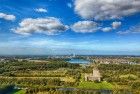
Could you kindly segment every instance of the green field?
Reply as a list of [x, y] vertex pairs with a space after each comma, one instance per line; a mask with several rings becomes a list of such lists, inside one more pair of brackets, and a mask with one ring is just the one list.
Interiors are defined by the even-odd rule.
[[26, 94], [26, 91], [24, 90], [19, 90], [19, 91], [12, 93], [15, 94]]
[[99, 83], [91, 82], [80, 82], [78, 88], [91, 89], [103, 89], [112, 90], [113, 89], [113, 85], [107, 82], [104, 81]]

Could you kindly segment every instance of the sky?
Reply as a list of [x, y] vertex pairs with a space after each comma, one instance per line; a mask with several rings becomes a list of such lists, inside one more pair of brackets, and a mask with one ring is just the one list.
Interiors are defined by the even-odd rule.
[[65, 55], [69, 54], [86, 55], [140, 55], [140, 0], [0, 0], [0, 55]]

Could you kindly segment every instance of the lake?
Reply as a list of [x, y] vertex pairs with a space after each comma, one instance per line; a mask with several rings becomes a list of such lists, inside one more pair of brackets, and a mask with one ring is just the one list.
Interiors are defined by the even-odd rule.
[[90, 63], [90, 61], [82, 59], [72, 59], [68, 60], [69, 63], [73, 63], [84, 64]]

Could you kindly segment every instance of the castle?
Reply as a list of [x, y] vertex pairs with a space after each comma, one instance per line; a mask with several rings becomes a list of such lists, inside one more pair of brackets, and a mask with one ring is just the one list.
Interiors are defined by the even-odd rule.
[[96, 67], [95, 69], [94, 67], [93, 72], [92, 74], [85, 74], [85, 81], [99, 81], [100, 83], [101, 79], [101, 76], [99, 71]]

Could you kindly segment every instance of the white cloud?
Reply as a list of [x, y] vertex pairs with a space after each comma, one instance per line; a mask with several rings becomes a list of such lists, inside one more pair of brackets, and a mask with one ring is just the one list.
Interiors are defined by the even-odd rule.
[[104, 32], [108, 32], [112, 30], [112, 28], [110, 27], [104, 27], [106, 28], [102, 28], [103, 33]]
[[14, 31], [14, 32], [19, 34], [26, 35], [30, 35], [32, 33], [43, 33], [49, 35], [53, 35], [64, 31], [68, 29], [68, 26], [67, 25], [63, 25], [60, 21], [59, 19], [52, 17], [49, 17], [45, 18], [37, 18], [35, 19], [31, 18], [27, 18], [21, 21], [21, 23], [19, 23], [19, 27], [18, 27], [12, 30]]
[[112, 27], [105, 27], [101, 29], [103, 32], [108, 32], [114, 29], [116, 29], [120, 27], [122, 23], [120, 22], [114, 21], [113, 23], [112, 21], [112, 25], [111, 23]]
[[67, 3], [67, 6], [70, 8], [72, 8], [72, 4], [71, 3]]
[[115, 29], [119, 28], [120, 27], [122, 23], [120, 22], [115, 21], [115, 22], [112, 23], [112, 28]]
[[11, 21], [13, 21], [17, 18], [15, 16], [10, 14], [11, 15], [3, 13], [0, 12], [0, 18], [3, 19]]
[[100, 28], [96, 22], [90, 21], [79, 21], [75, 23], [71, 26], [71, 29], [76, 32], [84, 33], [88, 33], [95, 32], [100, 29]]
[[138, 24], [138, 25], [130, 27], [128, 30], [122, 31], [116, 32], [121, 35], [130, 34], [138, 34], [139, 33], [140, 35], [140, 24]]
[[75, 0], [75, 12], [81, 16], [82, 18], [89, 19], [101, 20], [112, 19], [119, 19], [125, 16], [134, 15], [132, 14], [139, 13], [140, 11], [140, 0]]
[[125, 31], [118, 31], [117, 34], [123, 35], [131, 33], [131, 32], [127, 30]]
[[37, 12], [42, 12], [46, 13], [47, 11], [48, 10], [43, 8], [39, 8], [34, 10]]

